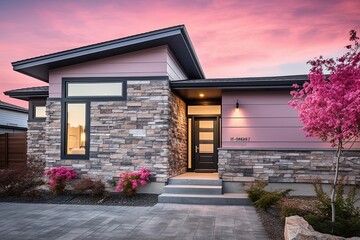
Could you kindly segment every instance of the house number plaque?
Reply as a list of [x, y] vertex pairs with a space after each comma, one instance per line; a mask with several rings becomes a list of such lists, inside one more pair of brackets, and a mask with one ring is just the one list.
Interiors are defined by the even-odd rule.
[[233, 141], [244, 141], [242, 142], [246, 141], [250, 141], [250, 137], [231, 137], [230, 140]]

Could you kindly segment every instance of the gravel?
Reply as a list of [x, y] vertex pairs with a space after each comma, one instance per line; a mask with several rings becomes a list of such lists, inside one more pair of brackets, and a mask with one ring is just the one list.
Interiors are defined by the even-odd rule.
[[108, 193], [104, 196], [100, 197], [96, 197], [88, 195], [82, 194], [76, 194], [69, 192], [65, 192], [63, 195], [57, 196], [52, 195], [49, 191], [43, 191], [41, 196], [29, 198], [30, 197], [0, 197], [0, 202], [6, 202], [29, 203], [37, 203], [60, 204], [67, 204], [90, 205], [101, 205], [124, 206], [153, 206], [157, 203], [158, 199], [158, 194], [137, 194], [133, 197], [129, 198], [120, 193]]

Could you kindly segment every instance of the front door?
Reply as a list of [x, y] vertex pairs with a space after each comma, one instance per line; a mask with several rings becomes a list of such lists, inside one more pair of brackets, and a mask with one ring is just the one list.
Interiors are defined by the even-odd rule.
[[217, 150], [219, 143], [219, 138], [218, 123], [217, 118], [208, 118], [200, 117], [195, 119], [194, 144], [195, 172], [217, 172], [218, 161], [217, 154]]

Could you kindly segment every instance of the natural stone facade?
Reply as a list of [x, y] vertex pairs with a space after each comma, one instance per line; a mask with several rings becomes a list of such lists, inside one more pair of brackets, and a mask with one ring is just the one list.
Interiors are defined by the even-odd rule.
[[142, 167], [148, 167], [155, 176], [157, 182], [165, 182], [170, 177], [186, 171], [187, 139], [186, 104], [171, 92], [168, 80], [151, 80], [147, 81], [127, 81], [127, 101], [106, 101], [98, 102], [94, 101], [90, 103], [90, 160], [69, 160], [61, 159], [61, 101], [47, 100], [47, 118], [45, 124], [45, 144], [46, 167], [64, 166], [73, 167], [82, 177], [97, 178], [108, 180], [119, 176], [119, 172], [137, 170]]
[[34, 161], [38, 161], [45, 162], [45, 143], [46, 145], [45, 136], [45, 131], [44, 127], [46, 123], [44, 122], [28, 122], [27, 139], [27, 156], [29, 160]]
[[48, 100], [46, 106], [46, 113], [47, 115], [45, 125], [45, 147], [46, 167], [52, 167], [56, 166], [67, 165], [67, 163], [63, 162], [59, 163], [61, 151], [61, 101]]
[[104, 178], [110, 178], [119, 176], [120, 171], [130, 171], [137, 170], [142, 167], [148, 167], [152, 173], [156, 173], [156, 180], [161, 182], [166, 180], [169, 174], [168, 154], [169, 154], [168, 136], [169, 94], [169, 86], [167, 81], [127, 81], [127, 101], [105, 102], [91, 102], [90, 147], [90, 161], [80, 166], [82, 172], [86, 173], [89, 177], [100, 176], [104, 176]]
[[[334, 174], [333, 164], [334, 158], [334, 151], [324, 151], [316, 150], [312, 151], [294, 150], [281, 151], [269, 150], [241, 150], [219, 149], [219, 173], [224, 181], [247, 181], [264, 180], [273, 183], [311, 183], [317, 178], [321, 179], [323, 183], [332, 183]], [[346, 156], [342, 158], [339, 171], [340, 176], [346, 176], [349, 184], [360, 184], [360, 152], [356, 151], [346, 152]]]
[[186, 105], [184, 101], [183, 101], [173, 93], [170, 93], [170, 113], [169, 134], [170, 148], [169, 157], [170, 173], [170, 177], [178, 175], [187, 172], [187, 126]]

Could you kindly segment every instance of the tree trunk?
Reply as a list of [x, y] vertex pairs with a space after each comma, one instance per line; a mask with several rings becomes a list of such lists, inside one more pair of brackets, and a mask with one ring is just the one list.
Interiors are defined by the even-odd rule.
[[335, 174], [334, 178], [333, 187], [331, 195], [331, 200], [332, 218], [332, 222], [335, 222], [335, 216], [336, 212], [335, 207], [335, 197], [336, 189], [338, 178], [339, 164], [342, 153], [342, 142], [340, 142], [338, 146], [338, 148], [336, 154], [336, 161]]

